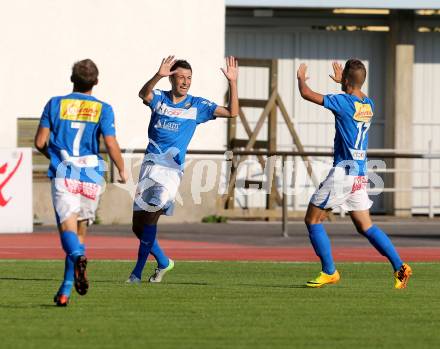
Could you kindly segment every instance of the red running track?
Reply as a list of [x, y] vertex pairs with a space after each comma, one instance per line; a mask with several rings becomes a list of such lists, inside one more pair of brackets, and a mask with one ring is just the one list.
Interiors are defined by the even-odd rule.
[[[161, 245], [170, 257], [177, 260], [201, 260], [220, 261], [228, 260], [247, 261], [296, 261], [301, 262], [318, 261], [311, 247], [266, 247], [232, 244], [187, 241], [161, 240]], [[0, 239], [0, 259], [63, 259], [65, 255], [60, 246], [58, 235], [54, 234], [1, 234]], [[87, 256], [92, 259], [136, 260], [138, 243], [133, 237], [95, 236], [88, 236], [87, 241]], [[333, 248], [335, 260], [352, 262], [371, 261], [383, 262], [385, 258], [371, 248], [353, 247], [344, 247], [342, 248]], [[403, 247], [398, 249], [403, 259], [407, 261], [440, 261], [440, 248], [411, 248]]]

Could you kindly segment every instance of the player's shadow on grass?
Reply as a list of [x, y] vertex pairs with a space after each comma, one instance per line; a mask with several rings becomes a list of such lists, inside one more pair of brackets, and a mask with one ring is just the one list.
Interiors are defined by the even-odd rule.
[[[303, 284], [293, 285], [274, 285], [250, 284], [236, 283], [232, 283], [227, 285], [232, 286], [238, 286], [255, 287], [276, 288], [292, 289], [293, 288], [309, 288]], [[202, 286], [216, 286], [216, 283], [200, 282], [167, 282], [163, 284], [172, 285], [183, 285]]]
[[239, 284], [234, 284], [237, 286], [257, 287], [268, 288], [280, 288], [287, 289], [306, 288], [310, 288], [305, 285], [303, 284], [294, 284], [296, 285], [289, 284], [281, 285], [277, 285], [263, 284], [265, 285], [259, 284], [245, 284], [241, 283]]
[[37, 307], [47, 309], [64, 309], [67, 307], [60, 307], [58, 306], [54, 303], [50, 304], [42, 304], [34, 306]]
[[89, 280], [91, 283], [106, 284], [113, 284], [117, 285], [123, 283], [125, 283], [126, 282], [122, 280], [124, 279], [118, 280], [112, 280], [108, 279], [108, 280], [103, 279], [97, 280], [93, 279], [89, 279]]
[[163, 284], [174, 285], [184, 285], [201, 286], [207, 286], [211, 285], [207, 282], [167, 282]]
[[30, 304], [26, 305], [20, 304], [16, 304], [0, 305], [0, 309], [20, 309], [43, 308], [59, 308], [53, 303], [51, 304]]
[[16, 304], [18, 305], [0, 305], [0, 309], [26, 309], [40, 307], [40, 305], [33, 304], [25, 305], [20, 305]]
[[50, 278], [28, 278], [10, 277], [0, 277], [0, 281], [58, 281], [58, 279]]

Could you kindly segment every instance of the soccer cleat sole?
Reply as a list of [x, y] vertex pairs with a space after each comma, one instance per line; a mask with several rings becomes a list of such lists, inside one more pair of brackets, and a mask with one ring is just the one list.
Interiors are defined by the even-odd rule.
[[314, 288], [320, 288], [326, 285], [335, 284], [339, 282], [339, 280], [335, 281], [334, 281], [323, 283], [319, 283], [307, 282], [306, 285], [307, 287]]
[[75, 289], [79, 295], [84, 295], [88, 292], [89, 284], [87, 277], [86, 269], [87, 267], [87, 258], [84, 256], [79, 256], [76, 261], [75, 263], [74, 278], [74, 285]]
[[409, 266], [405, 264], [406, 269], [404, 275], [403, 279], [401, 281], [400, 279], [400, 284], [397, 286], [394, 287], [397, 289], [402, 289], [406, 288], [409, 280], [412, 275], [412, 270]]
[[66, 307], [68, 305], [69, 301], [69, 297], [65, 295], [61, 295], [57, 294], [54, 297], [54, 303], [56, 303], [56, 306], [62, 307]]
[[335, 284], [339, 282], [340, 280], [340, 275], [338, 271], [336, 270], [334, 274], [329, 275], [322, 272], [320, 274], [316, 279], [306, 282], [306, 287], [315, 288], [320, 288], [328, 284]]

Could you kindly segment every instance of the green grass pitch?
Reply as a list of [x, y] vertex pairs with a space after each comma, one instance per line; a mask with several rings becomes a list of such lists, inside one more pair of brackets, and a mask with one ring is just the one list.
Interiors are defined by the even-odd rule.
[[[75, 293], [68, 308], [56, 308], [51, 300], [58, 286], [63, 267], [62, 261], [2, 261], [0, 263], [0, 334], [1, 348], [253, 348], [435, 348], [440, 340], [440, 280], [438, 276], [439, 264], [412, 263], [414, 274], [406, 290], [393, 290], [390, 265], [379, 263], [340, 263], [338, 267], [342, 277], [340, 284], [318, 289], [307, 289], [302, 286], [304, 281], [317, 274], [319, 267], [317, 263], [253, 263], [231, 262], [177, 262], [174, 271], [169, 273], [162, 284], [124, 285], [133, 263], [113, 261], [91, 261], [88, 268], [91, 287], [88, 294], [82, 298]], [[153, 264], [149, 263], [145, 275], [152, 271]]]

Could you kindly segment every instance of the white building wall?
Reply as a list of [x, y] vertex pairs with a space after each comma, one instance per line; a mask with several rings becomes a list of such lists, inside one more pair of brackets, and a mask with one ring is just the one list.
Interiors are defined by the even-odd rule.
[[[149, 111], [137, 97], [138, 90], [157, 70], [162, 57], [171, 54], [187, 59], [193, 66], [193, 79], [192, 94], [200, 95], [222, 104], [227, 85], [219, 67], [224, 64], [224, 41], [225, 9], [223, 0], [174, 0], [160, 1], [138, 0], [19, 0], [9, 1], [1, 0], [0, 19], [0, 110], [1, 125], [0, 130], [0, 147], [14, 147], [16, 143], [16, 117], [39, 117], [46, 102], [51, 96], [66, 94], [71, 91], [70, 70], [73, 62], [85, 58], [92, 58], [100, 69], [100, 82], [94, 92], [95, 96], [114, 105], [119, 139], [122, 147], [146, 147]], [[190, 145], [195, 149], [223, 149], [225, 142], [225, 120], [219, 120], [201, 126]], [[159, 86], [166, 89], [169, 85], [165, 79]]]
[[[433, 152], [440, 153], [440, 114], [438, 103], [440, 92], [439, 86], [440, 76], [440, 33], [417, 33], [416, 38], [414, 77], [413, 128], [413, 147], [415, 151], [422, 152], [429, 152], [429, 143], [431, 142]], [[413, 160], [413, 185], [415, 189], [422, 188], [426, 189], [429, 185], [429, 160]], [[413, 213], [428, 214], [429, 196], [428, 191], [413, 190]], [[433, 186], [440, 187], [440, 160], [431, 160], [432, 178]], [[440, 213], [440, 193], [438, 190], [433, 193], [433, 203], [435, 207], [435, 213]]]

